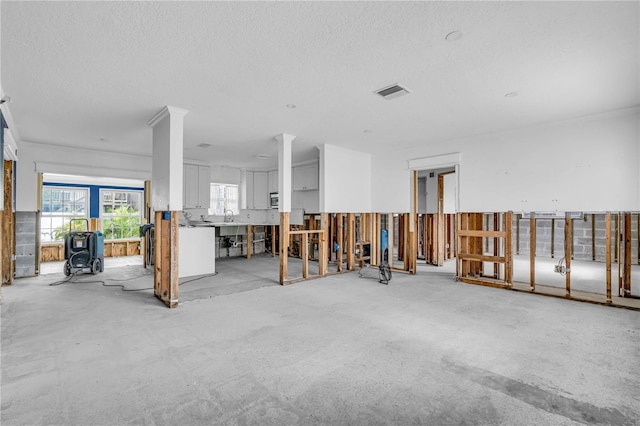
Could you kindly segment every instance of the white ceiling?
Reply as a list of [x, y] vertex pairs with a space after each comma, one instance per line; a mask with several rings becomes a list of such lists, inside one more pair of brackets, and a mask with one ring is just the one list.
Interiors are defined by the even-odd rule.
[[[237, 167], [266, 168], [277, 165], [277, 146], [271, 137], [282, 132], [298, 136], [294, 143], [294, 163], [318, 154], [313, 146], [326, 143], [369, 152], [393, 149], [580, 116], [639, 105], [640, 2], [117, 2], [1, 2], [1, 80], [3, 92], [12, 98], [11, 113], [21, 139], [25, 141], [151, 155], [151, 130], [145, 123], [166, 104], [190, 110], [185, 119], [185, 157]], [[397, 82], [411, 89], [412, 93], [388, 102], [372, 92]], [[447, 42], [446, 34], [460, 30], [462, 39]], [[271, 154], [270, 160], [256, 160], [256, 154]], [[508, 92], [518, 92], [518, 97], [504, 97]], [[207, 142], [211, 148], [196, 147]]]

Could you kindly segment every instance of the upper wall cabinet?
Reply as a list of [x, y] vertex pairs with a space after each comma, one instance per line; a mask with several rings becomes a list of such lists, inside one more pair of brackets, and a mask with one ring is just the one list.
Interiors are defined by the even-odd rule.
[[270, 193], [274, 192], [278, 192], [278, 170], [273, 170], [275, 171], [269, 171], [268, 173], [269, 187], [269, 191]]
[[183, 169], [183, 186], [183, 204], [184, 208], [210, 208], [210, 177], [211, 175], [209, 166], [205, 166], [190, 164], [184, 164]]
[[318, 164], [316, 163], [305, 165], [293, 167], [293, 190], [303, 191], [304, 190], [318, 190]]
[[254, 184], [253, 189], [253, 198], [254, 202], [253, 207], [256, 209], [267, 209], [269, 201], [268, 194], [269, 181], [268, 180], [268, 172], [254, 172], [253, 180]]

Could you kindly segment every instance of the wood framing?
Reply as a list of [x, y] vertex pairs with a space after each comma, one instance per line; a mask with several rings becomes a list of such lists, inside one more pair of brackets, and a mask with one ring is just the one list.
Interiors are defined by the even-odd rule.
[[288, 258], [290, 234], [290, 212], [280, 212], [280, 219], [279, 234], [280, 236], [279, 241], [280, 245], [279, 252], [279, 280], [281, 285], [286, 284], [287, 276]]
[[277, 247], [276, 242], [277, 244], [276, 236], [277, 234], [276, 225], [271, 225], [271, 256], [274, 257], [277, 249]]
[[632, 254], [631, 250], [632, 228], [631, 212], [626, 212], [624, 215], [624, 231], [623, 235], [624, 243], [624, 255], [622, 259], [624, 264], [623, 267], [623, 297], [627, 297], [631, 296], [631, 260]]
[[346, 256], [347, 270], [351, 271], [355, 269], [355, 213], [347, 213], [346, 233], [347, 233], [346, 240], [347, 238], [347, 251]]
[[246, 252], [246, 257], [247, 259], [251, 259], [253, 248], [253, 238], [254, 226], [252, 225], [248, 225], [247, 227], [247, 231]]
[[571, 218], [569, 213], [566, 213], [565, 220], [565, 263], [566, 267], [565, 282], [565, 295], [567, 298], [571, 297], [571, 271], [572, 247], [573, 238], [572, 236], [573, 226], [573, 222]]
[[328, 241], [329, 223], [330, 225], [329, 215], [326, 213], [322, 213], [320, 219], [320, 227], [321, 232], [317, 234], [318, 244], [318, 271], [319, 275], [324, 276], [327, 274], [328, 268], [329, 254], [330, 254]]
[[336, 216], [336, 235], [337, 251], [336, 256], [337, 268], [337, 272], [342, 272], [343, 268], [344, 239], [344, 217], [342, 213], [338, 213]]
[[530, 279], [530, 290], [535, 292], [535, 267], [536, 245], [536, 220], [535, 216], [533, 212], [531, 212], [530, 217]]
[[13, 166], [13, 162], [5, 159], [3, 167], [3, 179], [4, 197], [3, 204], [4, 210], [0, 212], [1, 218], [0, 235], [0, 250], [2, 285], [12, 285], [15, 271], [14, 254], [15, 256], [15, 214], [13, 210], [13, 179], [14, 173]]
[[444, 175], [439, 173], [438, 178], [437, 220], [437, 238], [436, 236], [437, 243], [436, 262], [437, 266], [443, 266], [444, 264], [445, 249], [444, 216]]
[[[499, 224], [502, 223], [503, 230], [491, 230], [483, 229], [483, 213], [458, 213], [455, 221], [457, 238], [456, 247], [457, 252], [456, 259], [456, 273], [459, 280], [463, 282], [505, 288], [512, 288], [513, 270], [512, 247], [512, 229], [513, 217], [511, 212], [498, 213], [497, 224], [494, 217], [494, 228], [500, 228]], [[487, 237], [494, 241], [499, 240], [494, 246], [500, 248], [491, 255], [486, 254], [482, 243]], [[494, 263], [491, 276], [485, 275], [481, 265], [486, 262]], [[497, 264], [505, 265], [501, 274]]]
[[388, 214], [388, 221], [387, 219], [388, 227], [388, 263], [390, 268], [394, 269], [394, 264], [395, 238], [395, 234], [394, 230], [395, 226], [394, 221], [394, 214]]
[[607, 212], [605, 218], [605, 242], [606, 246], [605, 250], [606, 270], [606, 303], [610, 304], [612, 303], [611, 290], [612, 279], [611, 274], [612, 270], [611, 265], [612, 256], [611, 249], [611, 213]]
[[178, 237], [179, 215], [179, 211], [155, 211], [155, 240], [154, 273], [154, 294], [158, 298], [167, 306], [171, 308], [177, 307], [178, 303], [179, 288], [178, 269]]

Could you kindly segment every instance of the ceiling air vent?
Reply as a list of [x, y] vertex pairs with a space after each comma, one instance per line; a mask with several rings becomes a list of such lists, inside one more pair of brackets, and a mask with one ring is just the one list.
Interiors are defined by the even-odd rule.
[[392, 85], [376, 91], [374, 92], [386, 99], [389, 100], [411, 93], [411, 91], [404, 87], [403, 87], [398, 84], [394, 84]]

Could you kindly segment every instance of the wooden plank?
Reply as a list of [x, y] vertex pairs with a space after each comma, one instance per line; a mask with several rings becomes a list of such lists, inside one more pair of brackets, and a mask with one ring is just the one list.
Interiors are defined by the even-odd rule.
[[394, 265], [395, 238], [394, 231], [395, 233], [394, 214], [388, 214], [388, 263], [391, 269]]
[[436, 257], [438, 266], [444, 266], [444, 251], [445, 247], [444, 224], [444, 175], [440, 174], [438, 176], [438, 183], [437, 214], [437, 236], [436, 238], [437, 242], [437, 246]]
[[477, 230], [469, 229], [467, 230], [461, 230], [459, 231], [462, 236], [469, 237], [481, 237], [498, 238], [502, 238], [506, 237], [506, 231], [501, 231], [481, 230], [483, 229]]
[[569, 213], [566, 213], [565, 222], [565, 263], [566, 267], [565, 282], [566, 297], [570, 297], [571, 271], [572, 248], [573, 236], [573, 221], [572, 221]]
[[520, 253], [520, 220], [522, 216], [521, 214], [517, 214], [516, 219], [516, 254], [519, 255]]
[[251, 225], [247, 225], [247, 231], [246, 252], [246, 259], [251, 259], [253, 246], [253, 234], [254, 230], [252, 229], [255, 228]]
[[290, 228], [290, 212], [280, 212], [280, 236], [279, 240], [280, 244], [279, 255], [279, 280], [280, 284], [284, 285], [287, 278], [288, 255], [290, 234], [289, 236]]
[[371, 255], [372, 257], [371, 266], [377, 266], [381, 263], [380, 244], [381, 220], [381, 215], [378, 213], [373, 214], [372, 235]]
[[[161, 298], [162, 292], [162, 265], [163, 235], [164, 231], [162, 225], [162, 211], [155, 211], [154, 230], [154, 280], [154, 294], [157, 298]], [[105, 246], [105, 255], [107, 250]]]
[[535, 216], [533, 212], [531, 212], [530, 219], [530, 290], [533, 291], [535, 290], [535, 267], [536, 245], [536, 221]]
[[[499, 245], [500, 239], [494, 236], [493, 241], [493, 255], [497, 257], [499, 255], [500, 249]], [[493, 231], [499, 231], [500, 225], [499, 217], [501, 216], [497, 213], [493, 213]], [[493, 269], [493, 277], [497, 280], [499, 277], [499, 271], [500, 269], [498, 264], [494, 262]]]
[[355, 269], [355, 213], [347, 213], [347, 222], [346, 226], [347, 240], [347, 252], [346, 254], [347, 270], [351, 271]]
[[403, 222], [403, 232], [404, 236], [403, 241], [403, 254], [404, 270], [409, 272], [410, 268], [411, 248], [411, 236], [409, 231], [410, 229], [410, 214], [406, 213], [402, 216], [404, 217]]
[[632, 229], [631, 225], [632, 221], [630, 212], [626, 212], [624, 215], [624, 249], [623, 282], [623, 297], [629, 297], [631, 294], [631, 247]]
[[343, 268], [342, 265], [343, 261], [344, 245], [344, 224], [343, 217], [344, 217], [342, 213], [338, 213], [336, 217], [336, 241], [338, 246], [336, 256], [337, 268], [337, 272], [342, 272]]
[[591, 214], [591, 233], [592, 257], [592, 261], [596, 261], [596, 238], [595, 240], [596, 232], [596, 216], [595, 214]]
[[398, 261], [404, 260], [404, 240], [405, 236], [404, 231], [404, 215], [402, 214], [398, 214], [398, 248], [397, 246], [398, 252]]
[[302, 278], [307, 279], [309, 274], [308, 273], [309, 254], [308, 250], [309, 244], [308, 234], [304, 233], [302, 236], [301, 248], [302, 266]]
[[329, 257], [329, 248], [328, 239], [330, 219], [328, 213], [322, 213], [320, 219], [320, 225], [321, 231], [318, 235], [318, 274], [324, 277], [327, 273]]
[[506, 258], [501, 256], [482, 255], [473, 253], [458, 253], [459, 258], [463, 260], [470, 260], [488, 262], [503, 264], [506, 263]]
[[606, 247], [605, 251], [606, 271], [606, 303], [612, 303], [611, 290], [611, 286], [612, 282], [611, 277], [612, 268], [611, 262], [612, 258], [611, 241], [611, 213], [607, 212], [605, 218], [605, 235]]
[[164, 302], [168, 307], [173, 308], [178, 305], [179, 289], [179, 227], [180, 211], [171, 211], [170, 214], [169, 228], [170, 238], [169, 242], [170, 260], [169, 290], [170, 288], [169, 300]]
[[504, 280], [508, 285], [510, 289], [512, 287], [513, 279], [513, 248], [512, 244], [513, 222], [513, 213], [511, 211], [504, 213], [504, 228], [506, 232], [504, 243], [504, 255], [506, 260], [505, 267], [505, 273]]
[[0, 267], [2, 277], [1, 282], [2, 285], [11, 285], [14, 279], [15, 269], [14, 257], [15, 251], [15, 214], [13, 210], [13, 179], [14, 173], [13, 166], [13, 162], [9, 160], [5, 160], [3, 166], [3, 180], [4, 197], [3, 201], [4, 211], [0, 213], [2, 215], [0, 231], [1, 236], [0, 253], [1, 262]]
[[555, 258], [555, 218], [552, 218], [551, 221], [551, 245], [550, 243], [551, 258]]
[[483, 278], [463, 277], [459, 279], [459, 281], [470, 284], [473, 284], [485, 286], [497, 288], [502, 288], [506, 289], [510, 288], [510, 286], [500, 281], [489, 278]]

